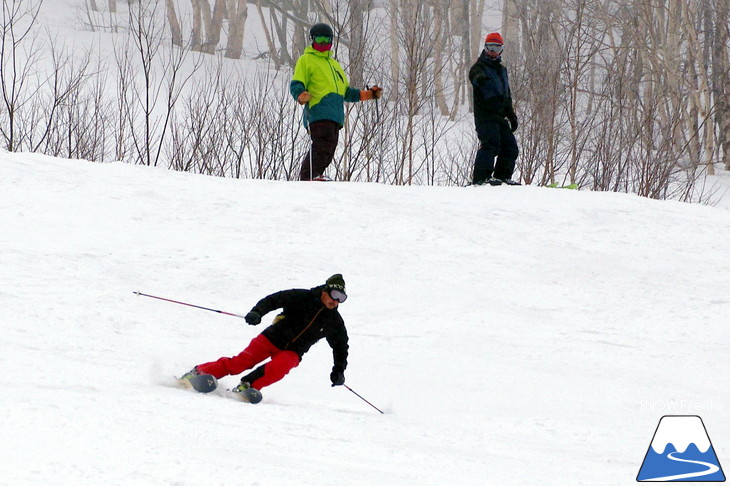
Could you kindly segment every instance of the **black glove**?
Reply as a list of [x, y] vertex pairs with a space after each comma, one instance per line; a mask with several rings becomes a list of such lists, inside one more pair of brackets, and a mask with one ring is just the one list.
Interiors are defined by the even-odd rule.
[[343, 385], [345, 382], [345, 377], [343, 372], [339, 371], [332, 371], [330, 375], [330, 379], [333, 387]]
[[261, 321], [261, 316], [258, 312], [254, 311], [250, 311], [250, 312], [246, 314], [245, 319], [246, 322], [251, 325], [255, 325], [260, 323]]
[[507, 118], [510, 126], [510, 131], [515, 132], [516, 131], [519, 125], [516, 115], [513, 115]]

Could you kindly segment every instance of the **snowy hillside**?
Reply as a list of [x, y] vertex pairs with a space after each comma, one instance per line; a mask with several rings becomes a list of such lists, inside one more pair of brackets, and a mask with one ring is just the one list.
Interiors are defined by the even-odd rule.
[[[730, 211], [616, 194], [523, 187], [473, 188], [395, 187], [372, 184], [272, 182], [212, 178], [118, 163], [105, 165], [26, 154], [0, 154], [0, 307], [2, 311], [0, 429], [0, 485], [398, 485], [611, 485], [632, 484], [662, 414], [701, 414], [722, 464], [730, 463], [729, 315], [727, 243], [730, 239]], [[278, 289], [315, 286], [336, 271], [344, 273], [350, 298], [341, 308], [352, 340], [347, 384], [386, 412], [383, 416], [342, 387], [330, 388], [331, 351], [321, 341], [286, 379], [264, 390], [264, 403], [255, 406], [171, 388], [169, 378], [200, 362], [238, 353], [264, 326], [250, 327], [240, 319], [133, 295], [140, 291], [243, 314], [261, 297]], [[234, 386], [238, 379], [229, 376], [222, 386]]]

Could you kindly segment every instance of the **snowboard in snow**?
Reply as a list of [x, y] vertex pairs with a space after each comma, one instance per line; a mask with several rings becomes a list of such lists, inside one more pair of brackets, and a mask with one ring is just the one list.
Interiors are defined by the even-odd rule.
[[578, 189], [578, 184], [572, 184], [560, 186], [558, 183], [554, 183], [546, 186], [544, 187], [552, 188], [565, 189], [569, 189], [573, 190], [574, 189]]
[[192, 389], [201, 393], [209, 393], [215, 390], [217, 386], [217, 380], [213, 375], [205, 374], [200, 374], [202, 375], [195, 376], [189, 379], [185, 379], [177, 378], [177, 382], [180, 387], [184, 389]]

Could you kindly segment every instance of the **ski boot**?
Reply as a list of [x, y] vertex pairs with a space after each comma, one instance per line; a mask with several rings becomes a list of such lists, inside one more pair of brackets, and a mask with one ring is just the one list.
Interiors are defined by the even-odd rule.
[[246, 381], [242, 381], [241, 383], [231, 390], [239, 399], [245, 402], [253, 404], [259, 403], [263, 399], [262, 395], [260, 391], [254, 388]]

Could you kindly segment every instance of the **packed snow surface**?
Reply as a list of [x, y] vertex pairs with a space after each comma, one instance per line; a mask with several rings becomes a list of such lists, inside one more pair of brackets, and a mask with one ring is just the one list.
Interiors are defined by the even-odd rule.
[[[730, 293], [730, 212], [725, 209], [618, 194], [528, 187], [400, 187], [361, 183], [315, 183], [223, 179], [118, 163], [100, 164], [2, 152], [0, 156], [0, 323], [0, 484], [5, 485], [444, 485], [631, 485], [634, 481], [660, 417], [673, 414], [701, 415], [721, 463], [730, 463]], [[331, 352], [325, 341], [316, 344], [286, 379], [267, 388], [259, 406], [173, 388], [171, 379], [198, 363], [236, 354], [266, 325], [248, 326], [242, 319], [135, 295], [135, 290], [243, 315], [262, 297], [277, 290], [317, 286], [334, 273], [344, 274], [350, 299], [340, 307], [351, 337], [347, 385], [385, 412], [381, 414], [343, 387], [330, 387]], [[237, 384], [237, 376], [221, 379], [222, 388]]]

